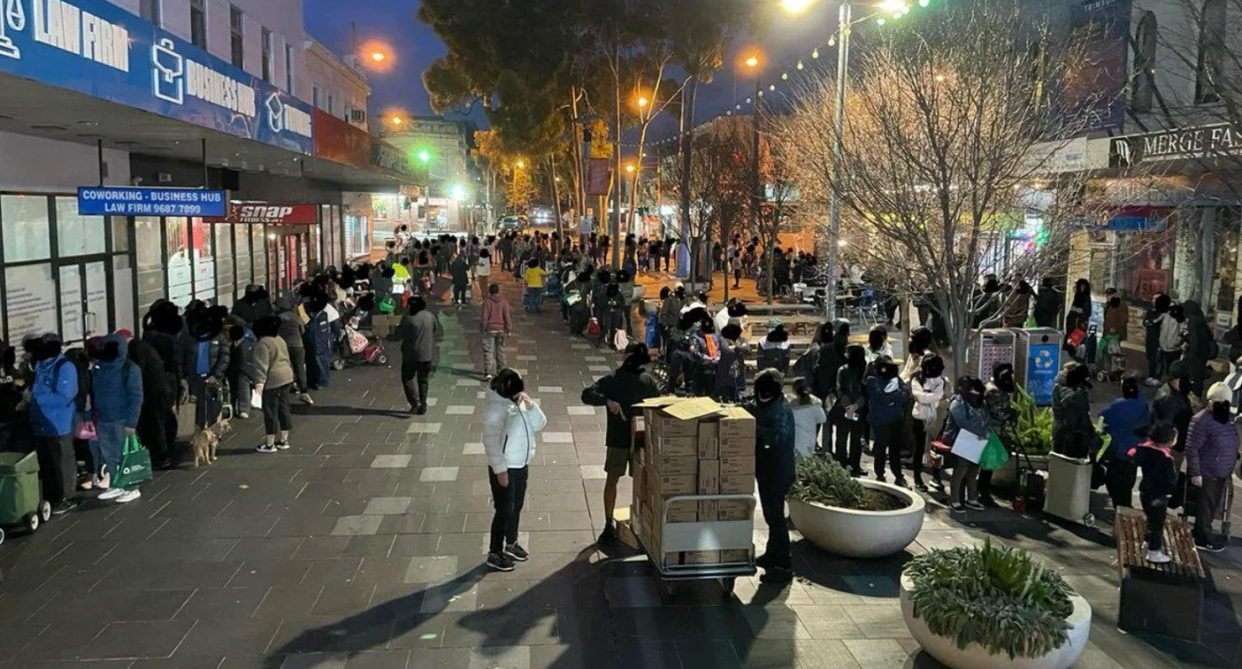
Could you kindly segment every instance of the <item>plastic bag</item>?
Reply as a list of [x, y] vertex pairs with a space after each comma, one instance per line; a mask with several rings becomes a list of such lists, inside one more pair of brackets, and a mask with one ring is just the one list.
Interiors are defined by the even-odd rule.
[[257, 390], [252, 390], [250, 401], [251, 408], [255, 410], [262, 410], [262, 393]]
[[980, 456], [979, 463], [980, 470], [989, 471], [995, 471], [1004, 467], [1007, 463], [1010, 457], [1008, 452], [994, 431], [989, 431], [988, 439]]

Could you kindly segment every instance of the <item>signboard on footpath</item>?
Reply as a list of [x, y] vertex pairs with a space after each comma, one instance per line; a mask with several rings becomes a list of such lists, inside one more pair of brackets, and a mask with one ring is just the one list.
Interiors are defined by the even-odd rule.
[[78, 191], [78, 211], [79, 215], [158, 216], [222, 216], [226, 214], [228, 206], [227, 192], [220, 190], [208, 190], [177, 188], [93, 187], [80, 187]]
[[7, 73], [303, 154], [313, 152], [311, 105], [105, 0], [0, 0], [0, 73]]

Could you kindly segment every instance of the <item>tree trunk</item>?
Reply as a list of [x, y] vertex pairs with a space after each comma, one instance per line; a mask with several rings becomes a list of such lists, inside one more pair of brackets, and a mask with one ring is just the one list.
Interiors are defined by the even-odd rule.
[[564, 242], [564, 235], [562, 210], [556, 173], [556, 166], [555, 153], [549, 154], [550, 178], [552, 188], [553, 198], [555, 203], [556, 221], [557, 243], [554, 245], [553, 252], [556, 256], [559, 256], [561, 246]]
[[[690, 179], [692, 148], [693, 138], [692, 137], [698, 81], [698, 77], [694, 77], [688, 89], [685, 102], [682, 107], [683, 115], [682, 130], [680, 139], [681, 163], [680, 186], [680, 235], [683, 240], [689, 239], [690, 213]], [[679, 252], [678, 263], [678, 275], [684, 275], [681, 267], [683, 258], [690, 260], [687, 255]], [[692, 271], [688, 276], [693, 279]], [[693, 262], [686, 262], [687, 266]]]

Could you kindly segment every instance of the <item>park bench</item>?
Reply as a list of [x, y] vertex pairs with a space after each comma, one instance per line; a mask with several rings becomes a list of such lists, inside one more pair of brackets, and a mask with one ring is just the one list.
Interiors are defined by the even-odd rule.
[[1117, 562], [1121, 580], [1118, 627], [1127, 631], [1144, 631], [1197, 642], [1203, 612], [1205, 572], [1193, 542], [1190, 526], [1184, 520], [1168, 517], [1164, 529], [1164, 550], [1173, 560], [1165, 564], [1152, 564], [1146, 560], [1145, 538], [1147, 530], [1146, 518], [1141, 510], [1122, 508], [1117, 511], [1114, 527], [1117, 549]]

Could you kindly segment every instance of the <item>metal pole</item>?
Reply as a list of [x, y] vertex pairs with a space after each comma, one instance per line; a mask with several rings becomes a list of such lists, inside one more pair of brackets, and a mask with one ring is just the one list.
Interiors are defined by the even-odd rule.
[[621, 248], [620, 231], [621, 205], [624, 188], [621, 165], [621, 90], [619, 74], [620, 64], [619, 29], [619, 16], [614, 16], [614, 45], [613, 56], [615, 93], [614, 100], [614, 120], [615, 124], [613, 141], [614, 151], [614, 192], [613, 197], [616, 207], [611, 227], [610, 240], [612, 255], [612, 265], [614, 270], [621, 268], [620, 256]]
[[752, 126], [752, 171], [751, 216], [751, 232], [758, 231], [758, 212], [760, 204], [760, 196], [759, 192], [760, 186], [759, 163], [760, 137], [759, 120], [761, 83], [760, 74], [756, 70], [755, 83], [755, 91], [753, 101]]
[[830, 216], [830, 234], [828, 254], [828, 274], [826, 302], [826, 319], [831, 320], [835, 319], [837, 311], [836, 307], [838, 282], [840, 215], [840, 171], [843, 160], [843, 133], [848, 65], [851, 11], [850, 2], [841, 2], [839, 10], [839, 25], [835, 127], [833, 168], [834, 172]]

